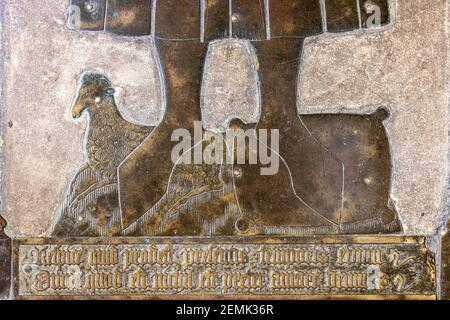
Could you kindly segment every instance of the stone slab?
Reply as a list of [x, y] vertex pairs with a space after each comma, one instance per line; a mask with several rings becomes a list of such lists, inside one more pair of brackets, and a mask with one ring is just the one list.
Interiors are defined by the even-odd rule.
[[[49, 3], [8, 0], [0, 2], [0, 78], [1, 134], [0, 299], [10, 298], [11, 274], [16, 299], [121, 298], [260, 298], [449, 299], [449, 239], [445, 235], [439, 252], [439, 238], [448, 218], [448, 136], [449, 8], [448, 0], [331, 0], [303, 1], [277, 0], [277, 7], [267, 1], [250, 6], [241, 0], [192, 4], [189, 0], [160, 2], [138, 1], [139, 7], [114, 1], [55, 0]], [[281, 167], [276, 178], [263, 178], [254, 167], [245, 165], [189, 167], [164, 161], [172, 150], [168, 133], [180, 126], [188, 129], [200, 118], [207, 132], [222, 135], [230, 128], [281, 128]], [[114, 106], [104, 119], [92, 108]], [[373, 27], [372, 13], [381, 10], [381, 24]], [[290, 256], [294, 261], [268, 262], [264, 259]], [[151, 256], [166, 260], [141, 262]], [[4, 216], [9, 224], [2, 234]], [[293, 19], [277, 19], [280, 14]], [[170, 278], [174, 286], [163, 283]], [[11, 266], [12, 242], [14, 258]]]

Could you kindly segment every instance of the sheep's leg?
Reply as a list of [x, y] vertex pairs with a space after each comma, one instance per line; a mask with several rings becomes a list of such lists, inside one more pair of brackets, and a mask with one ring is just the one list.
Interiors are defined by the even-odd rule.
[[[255, 218], [257, 225], [292, 226], [304, 227], [299, 233], [344, 232], [343, 225], [345, 164], [335, 157], [310, 130], [298, 115], [296, 105], [296, 82], [303, 40], [286, 33], [294, 32], [296, 37], [318, 33], [322, 31], [320, 11], [315, 1], [296, 1], [272, 2], [271, 32], [273, 39], [269, 41], [255, 42], [261, 66], [263, 113], [258, 128], [263, 129], [279, 129], [281, 162], [279, 172], [272, 176], [261, 176], [262, 165], [237, 165], [236, 188], [243, 216]], [[192, 2], [183, 6], [180, 2], [167, 0], [158, 15], [162, 22], [160, 37], [174, 40], [158, 40], [158, 48], [165, 71], [167, 86], [167, 107], [165, 119], [155, 131], [119, 170], [122, 207], [125, 227], [154, 205], [166, 192], [168, 181], [173, 165], [170, 155], [175, 143], [170, 142], [171, 133], [176, 128], [184, 128], [192, 132], [193, 121], [200, 120], [199, 98], [201, 71], [206, 47], [198, 41], [189, 41], [187, 36], [198, 26], [198, 21], [190, 20], [188, 25], [179, 26], [179, 18], [195, 16], [193, 12], [185, 12], [177, 14], [176, 10], [192, 9]], [[354, 12], [341, 24], [327, 24], [330, 30], [341, 31], [359, 27]], [[338, 18], [342, 8], [330, 7], [329, 16], [333, 18], [333, 11]], [[226, 24], [221, 24], [216, 33], [220, 36], [225, 35]], [[233, 27], [238, 33], [232, 35], [246, 34], [240, 28]], [[236, 20], [238, 25], [248, 21], [243, 14], [243, 20]], [[350, 224], [362, 217], [351, 216]], [[285, 22], [288, 17], [292, 17], [292, 23]], [[305, 13], [301, 20], [296, 16]], [[277, 8], [287, 9], [277, 12]], [[207, 32], [206, 38], [212, 41]]]

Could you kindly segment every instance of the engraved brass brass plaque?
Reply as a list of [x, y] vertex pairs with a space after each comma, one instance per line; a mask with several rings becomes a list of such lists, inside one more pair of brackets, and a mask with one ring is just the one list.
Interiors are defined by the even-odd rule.
[[[89, 72], [82, 76], [70, 114], [76, 119], [86, 112], [90, 118], [85, 145], [87, 162], [79, 171], [70, 185], [67, 197], [62, 201], [52, 235], [60, 237], [102, 236], [198, 236], [341, 234], [370, 234], [399, 232], [402, 227], [395, 207], [390, 198], [391, 176], [391, 153], [385, 125], [390, 116], [389, 108], [381, 106], [373, 113], [361, 115], [343, 114], [298, 115], [297, 106], [297, 81], [305, 38], [328, 31], [339, 32], [364, 28], [359, 1], [284, 0], [263, 2], [243, 1], [166, 1], [139, 1], [133, 4], [108, 0], [105, 32], [133, 36], [152, 33], [165, 84], [166, 107], [163, 121], [157, 127], [147, 127], [131, 123], [121, 116], [115, 97], [114, 79], [103, 73]], [[201, 98], [202, 80], [209, 71], [204, 68], [209, 42], [230, 40], [230, 36], [249, 41], [258, 67], [261, 113], [257, 124], [246, 124], [239, 118], [229, 119], [227, 133], [197, 132], [195, 125], [202, 122]], [[174, 156], [179, 144], [174, 134], [178, 129], [194, 137], [194, 145]], [[269, 174], [262, 152], [276, 159], [276, 169]], [[386, 23], [389, 12], [386, 1], [380, 1], [384, 19], [380, 22]], [[206, 151], [212, 149], [214, 161], [204, 161]], [[152, 32], [145, 32], [141, 25], [153, 26]], [[228, 139], [231, 129], [236, 139]], [[271, 132], [270, 145], [266, 133]], [[239, 151], [242, 141], [246, 145]]]

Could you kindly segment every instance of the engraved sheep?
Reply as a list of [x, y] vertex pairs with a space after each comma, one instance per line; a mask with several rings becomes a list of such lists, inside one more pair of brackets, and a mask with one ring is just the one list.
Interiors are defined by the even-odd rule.
[[83, 77], [81, 86], [80, 86], [77, 97], [72, 108], [72, 116], [76, 118], [80, 117], [85, 110], [89, 115], [90, 121], [88, 131], [88, 136], [86, 147], [88, 162], [92, 169], [97, 173], [105, 177], [112, 178], [116, 177], [117, 173], [117, 168], [122, 162], [151, 132], [154, 128], [150, 127], [140, 126], [126, 121], [121, 115], [117, 107], [114, 96], [115, 90], [111, 87], [111, 83], [107, 77], [98, 73], [86, 73]]
[[103, 74], [90, 72], [84, 74], [74, 102], [71, 108], [72, 118], [80, 118], [85, 111], [89, 116], [89, 120], [86, 143], [85, 147], [87, 162], [78, 172], [72, 182], [67, 196], [59, 208], [58, 216], [51, 232], [52, 236], [109, 236], [121, 234], [121, 221], [117, 181], [117, 168], [124, 160], [151, 132], [154, 128], [136, 125], [125, 120], [121, 115], [117, 107], [114, 96], [115, 91], [112, 87], [110, 80]]

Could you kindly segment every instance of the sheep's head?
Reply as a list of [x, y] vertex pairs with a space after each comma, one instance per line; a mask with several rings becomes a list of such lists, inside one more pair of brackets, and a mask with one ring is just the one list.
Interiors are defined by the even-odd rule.
[[86, 73], [83, 77], [77, 96], [71, 110], [73, 118], [79, 118], [85, 110], [95, 111], [96, 108], [101, 108], [105, 100], [111, 99], [114, 94], [115, 90], [111, 87], [111, 83], [107, 77], [101, 74], [97, 73]]

